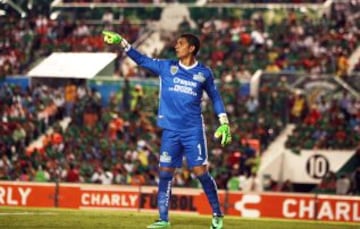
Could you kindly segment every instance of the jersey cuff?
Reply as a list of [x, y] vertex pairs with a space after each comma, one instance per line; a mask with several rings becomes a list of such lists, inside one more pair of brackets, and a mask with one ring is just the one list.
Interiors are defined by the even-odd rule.
[[125, 52], [127, 52], [131, 49], [131, 45], [129, 43], [124, 49]]
[[130, 50], [131, 46], [127, 41], [127, 40], [123, 38], [120, 43], [120, 46], [125, 50], [123, 51], [128, 52]]
[[220, 124], [222, 125], [225, 124], [229, 124], [229, 121], [226, 113], [220, 113], [218, 116]]

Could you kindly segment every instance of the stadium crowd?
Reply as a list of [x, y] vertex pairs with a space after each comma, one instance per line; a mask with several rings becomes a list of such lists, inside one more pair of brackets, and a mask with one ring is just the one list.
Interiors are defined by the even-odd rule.
[[[199, 58], [207, 61], [221, 81], [219, 85], [231, 120], [234, 141], [224, 152], [214, 140], [209, 142], [210, 170], [221, 189], [250, 190], [255, 182], [256, 189], [292, 191], [291, 181], [287, 181], [280, 187], [275, 185], [263, 187], [257, 175], [261, 153], [281, 131], [288, 121], [297, 124], [296, 132], [286, 141], [289, 148], [322, 149], [355, 148], [360, 141], [360, 102], [346, 94], [338, 100], [321, 99], [315, 104], [308, 104], [305, 98], [286, 87], [286, 79], [277, 80], [278, 84], [269, 90], [261, 90], [262, 96], [268, 99], [264, 102], [254, 97], [243, 95], [240, 90], [242, 83], [247, 83], [254, 72], [261, 68], [269, 72], [292, 71], [302, 71], [310, 73], [332, 73], [347, 79], [348, 57], [359, 44], [359, 23], [346, 19], [343, 8], [335, 9], [334, 17], [325, 15], [318, 21], [290, 10], [284, 20], [267, 26], [263, 13], [255, 13], [246, 20], [232, 19], [215, 19], [199, 22], [198, 27], [201, 31], [200, 38], [206, 44]], [[0, 89], [0, 100], [8, 102], [0, 104], [1, 127], [0, 144], [0, 178], [5, 180], [83, 182], [109, 184], [154, 185], [157, 181], [157, 167], [160, 131], [155, 126], [156, 91], [137, 85], [131, 85], [126, 77], [122, 90], [111, 98], [109, 106], [102, 106], [100, 94], [85, 85], [76, 85], [71, 82], [63, 87], [53, 88], [43, 85], [35, 85], [25, 90], [13, 85], [2, 85]], [[76, 22], [63, 18], [54, 21], [46, 14], [31, 15], [25, 19], [19, 19], [15, 13], [0, 19], [5, 24], [2, 28], [0, 61], [1, 77], [25, 73], [34, 61], [46, 56], [55, 51], [102, 51], [104, 48], [100, 32], [104, 27], [125, 34], [130, 42], [136, 41], [142, 28], [125, 19], [119, 24], [89, 25], [80, 20]], [[187, 169], [177, 171], [174, 185], [197, 187], [196, 179], [190, 179], [192, 175]], [[204, 115], [208, 124], [207, 139], [211, 139], [217, 123], [206, 105], [210, 101], [204, 100]], [[42, 134], [46, 135], [40, 148], [28, 148], [29, 144]], [[352, 176], [355, 192], [359, 192], [360, 171], [356, 170]], [[60, 120], [68, 116], [72, 120], [66, 128], [62, 128]], [[178, 32], [190, 29], [184, 21]], [[50, 125], [55, 131], [50, 135], [44, 134]], [[174, 54], [163, 51], [160, 55], [166, 57]], [[172, 40], [167, 40], [167, 47], [172, 46]]]
[[[197, 26], [201, 32], [200, 36], [203, 43], [208, 44], [200, 55], [201, 59], [208, 60], [210, 66], [217, 70], [216, 75], [224, 77], [231, 75], [240, 76], [242, 68], [234, 63], [242, 63], [246, 66], [246, 70], [252, 73], [259, 69], [276, 72], [283, 71], [306, 71], [312, 73], [331, 73], [335, 72], [340, 76], [345, 76], [349, 65], [347, 61], [348, 57], [357, 46], [359, 39], [359, 22], [352, 20], [346, 20], [346, 15], [350, 7], [334, 7], [334, 11], [331, 16], [324, 14], [322, 20], [315, 20], [305, 14], [300, 15], [294, 11], [290, 10], [287, 16], [279, 22], [268, 25], [265, 22], [267, 15], [261, 11], [252, 13], [249, 17], [240, 18], [221, 18], [199, 21]], [[33, 62], [50, 54], [55, 51], [100, 51], [104, 48], [100, 32], [104, 29], [104, 25], [98, 25], [86, 24], [82, 18], [78, 20], [66, 17], [62, 17], [51, 21], [48, 8], [44, 7], [38, 10], [38, 14], [34, 13], [23, 19], [18, 19], [18, 12], [11, 12], [5, 17], [0, 18], [4, 25], [0, 30], [3, 35], [1, 40], [0, 77], [7, 75], [26, 73]], [[130, 42], [135, 41], [139, 35], [140, 25], [132, 23], [124, 17], [119, 24], [114, 24], [109, 21], [105, 27], [125, 35]], [[164, 52], [160, 55], [166, 57], [174, 54]], [[190, 30], [185, 21], [184, 27], [180, 28]], [[169, 40], [167, 45], [172, 45], [173, 41]], [[359, 8], [356, 4], [353, 8]]]
[[[25, 19], [19, 19], [15, 13], [6, 17], [0, 17], [0, 20], [7, 26], [0, 27], [0, 32], [2, 33], [0, 45], [1, 46], [0, 61], [0, 79], [8, 75], [16, 75], [23, 74], [30, 70], [33, 63], [49, 55], [53, 52], [98, 52], [103, 50], [104, 46], [100, 32], [104, 29], [104, 25], [90, 25], [86, 24], [82, 21], [74, 21], [67, 19], [52, 20], [47, 16], [40, 14], [31, 16]], [[125, 19], [118, 25], [117, 30], [127, 34], [129, 41], [135, 41], [138, 36], [138, 26], [132, 24]]]
[[[48, 95], [50, 89], [43, 87], [35, 88], [27, 93], [19, 93], [19, 88], [6, 86], [1, 88], [1, 94], [17, 91], [17, 100], [1, 106], [2, 130], [8, 130], [2, 132], [1, 151], [3, 155], [3, 162], [0, 167], [2, 172], [1, 179], [28, 181], [59, 181], [70, 182], [106, 183], [140, 185], [153, 185], [158, 181], [156, 176], [158, 156], [160, 131], [155, 127], [154, 113], [157, 105], [152, 102], [157, 94], [138, 85], [132, 86], [125, 84], [120, 94], [113, 96], [108, 107], [102, 107], [100, 94], [83, 86], [70, 83], [63, 88], [56, 89], [53, 97]], [[225, 151], [214, 141], [209, 141], [211, 171], [214, 175], [220, 188], [247, 188], [245, 176], [254, 179], [260, 185], [256, 174], [260, 161], [260, 156], [254, 147], [243, 139], [260, 139], [260, 146], [262, 150], [282, 129], [284, 124], [268, 110], [259, 108], [251, 97], [240, 97], [230, 100], [237, 87], [224, 89], [224, 98], [229, 99], [227, 103], [231, 114], [235, 139], [229, 148]], [[48, 127], [48, 121], [40, 125], [36, 114], [40, 114], [45, 104], [54, 104], [57, 103], [53, 116], [48, 116], [48, 120], [52, 120], [54, 131], [51, 135], [46, 135], [41, 148], [27, 148], [27, 143], [35, 138]], [[175, 185], [197, 187], [188, 170], [184, 169], [177, 172]], [[216, 125], [216, 119], [208, 114], [212, 113], [205, 109], [205, 117], [209, 124], [207, 133], [210, 140]], [[73, 119], [67, 128], [63, 128], [58, 121], [68, 114]], [[20, 107], [24, 114], [18, 111], [9, 111], [8, 107]], [[33, 103], [40, 104], [35, 108], [31, 108]], [[49, 99], [46, 103], [42, 100], [37, 98]], [[317, 144], [318, 149], [325, 146]], [[43, 125], [43, 130], [37, 130]], [[348, 139], [352, 136], [345, 135]], [[23, 121], [19, 122], [21, 116]], [[241, 175], [242, 179], [237, 179]]]
[[[77, 182], [101, 182], [93, 177], [96, 172], [102, 171], [113, 174], [113, 183], [128, 184], [136, 184], [140, 180], [142, 184], [154, 184], [157, 178], [156, 173], [158, 157], [159, 137], [160, 132], [155, 125], [155, 112], [157, 105], [152, 102], [157, 96], [156, 92], [148, 92], [138, 85], [132, 87], [125, 83], [121, 94], [112, 96], [109, 106], [105, 107], [101, 105], [100, 94], [93, 90], [87, 89], [80, 85], [69, 83], [65, 87], [54, 90], [44, 86], [30, 90], [26, 93], [17, 87], [12, 88], [6, 85], [0, 88], [5, 96], [16, 98], [13, 91], [17, 91], [19, 103], [10, 99], [8, 105], [1, 105], [2, 126], [4, 131], [2, 135], [2, 151], [8, 160], [3, 167], [2, 179], [17, 180], [34, 180], [38, 169], [42, 173], [49, 172], [48, 180], [55, 180], [59, 178], [63, 181], [75, 182], [72, 174], [70, 179], [67, 175], [77, 171]], [[253, 98], [232, 96], [237, 94], [237, 87], [228, 87], [224, 90], [228, 105], [228, 109], [239, 115], [233, 115], [235, 138], [230, 150], [225, 152], [213, 141], [208, 142], [211, 150], [212, 171], [222, 184], [221, 188], [226, 188], [228, 176], [227, 171], [234, 169], [239, 173], [248, 174], [255, 172], [259, 162], [259, 154], [244, 140], [261, 138], [259, 147], [264, 148], [278, 133], [282, 127], [280, 123], [272, 123], [273, 117], [262, 112], [257, 106]], [[33, 103], [39, 103], [43, 102], [37, 97], [48, 99], [46, 104], [51, 105], [56, 104], [54, 113], [46, 118], [52, 121], [54, 132], [43, 139], [42, 148], [32, 148], [26, 147], [30, 141], [34, 140], [50, 125], [45, 125], [42, 131], [36, 130], [35, 135], [31, 131], [38, 126], [39, 118], [35, 117], [44, 109], [44, 104], [39, 104], [38, 109], [32, 107]], [[34, 128], [30, 131], [21, 126], [17, 127], [19, 118], [8, 111], [13, 107], [18, 106], [24, 111], [23, 122]], [[213, 139], [212, 134], [217, 124], [216, 118], [210, 116], [210, 111], [205, 109], [205, 114], [209, 124], [208, 138]], [[191, 180], [189, 176], [189, 170], [179, 171], [177, 185], [181, 186], [188, 185]], [[73, 119], [66, 129], [62, 128], [59, 121], [68, 114]], [[18, 136], [17, 129], [22, 133], [20, 141]], [[258, 125], [257, 118], [264, 120]], [[61, 169], [61, 175], [56, 173], [57, 169]], [[50, 90], [54, 95], [48, 95]]]
[[[298, 124], [292, 135], [288, 139], [286, 145], [291, 148], [314, 149], [353, 149], [360, 143], [360, 100], [350, 96], [345, 91], [340, 99], [331, 99], [320, 98], [317, 103], [307, 107], [304, 105], [305, 99], [303, 95], [295, 96], [291, 112], [291, 117], [298, 122]], [[309, 109], [306, 113], [305, 109]]]

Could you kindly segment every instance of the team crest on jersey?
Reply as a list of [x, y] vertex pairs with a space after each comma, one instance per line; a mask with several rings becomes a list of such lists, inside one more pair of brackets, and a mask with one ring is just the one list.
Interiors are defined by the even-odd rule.
[[205, 81], [205, 77], [202, 72], [198, 72], [197, 74], [193, 75], [193, 80], [200, 82], [201, 82], [201, 83]]
[[178, 70], [178, 66], [173, 65], [172, 67], [171, 65], [170, 71], [172, 75], [175, 75], [176, 74]]

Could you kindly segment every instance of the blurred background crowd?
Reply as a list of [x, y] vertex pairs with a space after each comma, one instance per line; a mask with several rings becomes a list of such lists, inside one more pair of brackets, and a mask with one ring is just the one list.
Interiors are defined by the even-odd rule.
[[[265, 185], [257, 175], [262, 153], [290, 122], [296, 128], [286, 141], [286, 146], [295, 152], [302, 149], [356, 150], [358, 168], [348, 173], [337, 174], [330, 172], [316, 189], [341, 194], [360, 194], [360, 101], [356, 94], [345, 90], [337, 92], [337, 96], [323, 95], [311, 100], [304, 91], [294, 89], [287, 74], [317, 74], [337, 78], [351, 86], [359, 94], [360, 57], [352, 66], [349, 60], [360, 43], [360, 21], [356, 20], [360, 5], [360, 1], [345, 1], [332, 5], [329, 11], [316, 18], [314, 11], [299, 10], [291, 8], [277, 12], [250, 8], [231, 14], [229, 9], [221, 11], [211, 8], [191, 11], [195, 26], [186, 17], [173, 33], [162, 36], [165, 47], [153, 53], [153, 57], [174, 58], [173, 46], [176, 35], [182, 32], [192, 32], [199, 35], [203, 46], [198, 58], [213, 69], [229, 115], [234, 139], [230, 146], [223, 150], [213, 138], [213, 133], [218, 124], [207, 98], [202, 102], [207, 128], [210, 169], [220, 189], [252, 191], [250, 190], [296, 191], [290, 180], [279, 183], [272, 181]], [[25, 88], [15, 84], [1, 83], [0, 91], [0, 179], [7, 180], [50, 182], [50, 181], [140, 185], [155, 185], [158, 180], [157, 174], [161, 131], [156, 127], [157, 89], [132, 83], [132, 78], [139, 77], [145, 80], [156, 76], [135, 66], [125, 73], [120, 69], [125, 57], [119, 48], [105, 47], [100, 33], [104, 28], [116, 31], [124, 35], [129, 42], [136, 43], [151, 23], [159, 17], [158, 8], [128, 8], [131, 14], [127, 15], [123, 9], [93, 9], [89, 12], [83, 9], [64, 10], [55, 18], [48, 0], [38, 1], [29, 10], [29, 1], [16, 1], [26, 13], [25, 17], [7, 5], [2, 5], [7, 14], [0, 17], [0, 83], [7, 77], [26, 74], [36, 63], [53, 52], [95, 52], [112, 51], [117, 53], [114, 75], [121, 81], [121, 90], [111, 95], [107, 104], [103, 105], [101, 93], [80, 80], [69, 80], [62, 86], [35, 84]], [[244, 92], [243, 88], [259, 68], [270, 74], [269, 80], [261, 83], [257, 97]], [[175, 186], [199, 187], [199, 185], [186, 168], [177, 171], [174, 182]], [[280, 1], [260, 0], [256, 1], [225, 1], [229, 3], [322, 3], [325, 1], [287, 0]], [[172, 1], [107, 1], [91, 1], [102, 3], [133, 3], [150, 4], [176, 2]], [[64, 3], [86, 3], [90, 1], [76, 1], [65, 0]], [[199, 1], [177, 1], [191, 4]], [[215, 4], [222, 1], [207, 1]], [[39, 147], [32, 144], [40, 141]]]

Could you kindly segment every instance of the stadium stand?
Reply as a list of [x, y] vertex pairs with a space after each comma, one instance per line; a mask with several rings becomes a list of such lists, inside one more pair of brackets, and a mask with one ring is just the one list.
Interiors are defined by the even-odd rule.
[[[130, 77], [137, 76], [144, 78], [154, 77], [151, 73], [134, 68], [128, 78], [122, 77], [121, 65], [124, 61], [120, 50], [104, 46], [99, 32], [105, 28], [124, 34], [129, 41], [141, 46], [140, 38], [148, 29], [149, 23], [140, 23], [134, 18], [124, 17], [120, 20], [114, 19], [112, 12], [101, 10], [90, 13], [78, 10], [66, 10], [55, 20], [51, 18], [49, 4], [42, 3], [24, 19], [17, 12], [8, 8], [8, 15], [0, 18], [4, 26], [0, 29], [2, 50], [0, 55], [1, 77], [24, 74], [37, 62], [55, 51], [98, 52], [104, 50], [118, 52], [115, 75], [123, 82], [120, 92], [111, 96], [106, 107], [101, 102], [101, 94], [93, 88], [84, 88], [80, 85], [72, 85], [74, 94], [69, 98], [67, 85], [49, 89], [44, 85], [33, 85], [27, 91], [4, 83], [0, 89], [1, 101], [10, 101], [0, 105], [1, 123], [1, 150], [2, 154], [1, 179], [28, 181], [52, 181], [139, 185], [155, 185], [157, 180], [157, 167], [160, 130], [155, 127], [156, 89], [132, 84]], [[292, 86], [300, 77], [292, 72], [307, 75], [329, 74], [342, 80], [356, 91], [360, 91], [358, 75], [347, 75], [347, 60], [359, 43], [359, 21], [348, 20], [344, 15], [357, 8], [340, 3], [331, 8], [332, 12], [317, 18], [294, 9], [278, 11], [280, 16], [268, 24], [270, 13], [263, 9], [244, 10], [241, 18], [230, 14], [216, 14], [217, 18], [204, 16], [202, 20], [196, 20], [195, 30], [185, 19], [176, 32], [191, 30], [198, 33], [205, 46], [199, 57], [214, 69], [233, 125], [234, 141], [226, 151], [218, 147], [215, 141], [209, 141], [211, 171], [221, 189], [239, 186], [234, 177], [253, 174], [255, 180], [261, 154], [281, 132], [289, 122], [296, 124], [295, 132], [287, 138], [286, 146], [293, 149], [355, 149], [360, 141], [360, 107], [358, 97], [351, 94], [333, 100], [323, 96], [311, 104], [303, 94], [299, 94]], [[240, 89], [243, 84], [249, 83], [251, 76], [260, 68], [266, 72], [262, 77], [258, 98], [244, 94]], [[197, 187], [187, 169], [179, 171], [175, 179], [175, 185]], [[161, 37], [166, 47], [153, 56], [171, 57], [173, 33], [163, 33]], [[206, 105], [209, 101], [204, 99], [204, 116], [208, 124], [208, 139], [213, 139], [212, 134], [217, 124], [216, 118], [211, 116]], [[29, 151], [27, 147], [50, 127], [55, 131], [43, 139], [42, 146]], [[125, 3], [154, 4], [150, 1], [96, 1], [106, 3]], [[255, 1], [262, 3], [314, 3], [314, 1], [275, 1]], [[289, 180], [283, 187], [272, 187], [271, 190], [294, 191]], [[66, 116], [72, 117], [69, 126], [64, 129], [58, 124]], [[84, 19], [88, 14], [97, 16], [98, 22]], [[258, 140], [258, 149], [250, 144], [250, 140]], [[87, 3], [90, 1], [61, 1], [65, 3]], [[357, 63], [353, 72], [360, 71]], [[333, 181], [330, 190], [335, 191], [335, 186]], [[352, 176], [358, 179], [357, 169]], [[215, 0], [208, 3], [220, 4]], [[183, 1], [191, 4], [197, 1]], [[195, 14], [193, 18], [202, 17]], [[351, 183], [359, 184], [358, 180]]]

